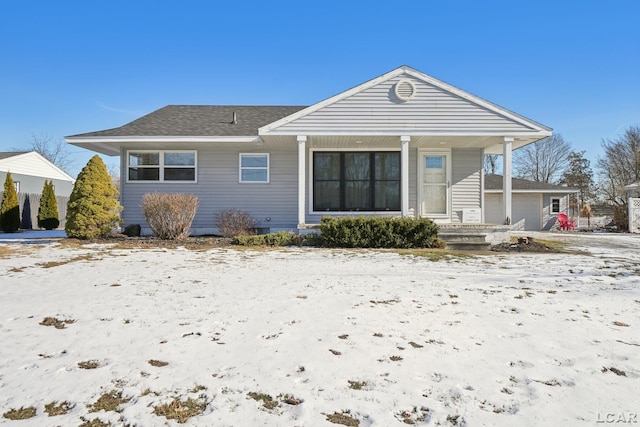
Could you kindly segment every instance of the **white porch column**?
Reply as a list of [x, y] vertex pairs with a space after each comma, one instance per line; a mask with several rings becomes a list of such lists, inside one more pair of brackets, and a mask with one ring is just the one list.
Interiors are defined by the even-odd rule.
[[306, 185], [306, 146], [307, 136], [301, 135], [297, 135], [298, 149], [298, 228], [305, 225], [306, 221], [305, 197], [306, 193], [305, 191]]
[[504, 137], [503, 150], [503, 200], [504, 224], [509, 225], [512, 223], [512, 145], [514, 138], [512, 137]]
[[401, 216], [405, 217], [409, 216], [409, 148], [410, 136], [404, 135], [400, 137], [401, 143]]

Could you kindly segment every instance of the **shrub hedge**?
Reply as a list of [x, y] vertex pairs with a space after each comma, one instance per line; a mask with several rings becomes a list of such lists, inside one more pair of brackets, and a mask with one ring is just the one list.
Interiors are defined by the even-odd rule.
[[432, 221], [426, 218], [416, 218], [358, 217], [323, 217], [321, 221], [321, 234], [324, 246], [350, 248], [442, 248], [444, 243], [437, 238], [438, 226]]

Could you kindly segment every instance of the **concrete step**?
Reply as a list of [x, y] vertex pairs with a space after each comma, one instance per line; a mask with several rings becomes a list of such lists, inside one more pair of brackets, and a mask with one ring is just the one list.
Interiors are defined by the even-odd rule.
[[447, 232], [443, 233], [439, 233], [438, 236], [441, 240], [445, 241], [447, 245], [447, 249], [466, 251], [482, 251], [489, 250], [491, 243], [486, 241], [486, 234], [480, 233], [473, 233], [465, 232], [461, 233], [451, 232]]
[[486, 242], [486, 234], [478, 233], [461, 233], [447, 232], [445, 233], [439, 233], [438, 236], [441, 239], [447, 242]]
[[451, 250], [468, 251], [488, 251], [491, 246], [491, 242], [447, 242], [446, 248]]

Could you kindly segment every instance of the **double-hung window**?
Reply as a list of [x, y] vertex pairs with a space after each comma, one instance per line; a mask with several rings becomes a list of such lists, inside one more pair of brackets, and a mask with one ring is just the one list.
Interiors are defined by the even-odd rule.
[[196, 182], [196, 151], [172, 151], [174, 150], [153, 151], [140, 150], [127, 152], [127, 177], [128, 181], [159, 182]]
[[551, 213], [554, 214], [560, 213], [561, 209], [560, 202], [560, 198], [551, 198]]
[[241, 153], [239, 161], [240, 163], [240, 168], [239, 179], [240, 183], [269, 183], [269, 154], [263, 153]]
[[400, 211], [401, 182], [400, 163], [400, 152], [395, 151], [385, 152], [333, 152], [315, 151], [313, 155], [313, 211]]

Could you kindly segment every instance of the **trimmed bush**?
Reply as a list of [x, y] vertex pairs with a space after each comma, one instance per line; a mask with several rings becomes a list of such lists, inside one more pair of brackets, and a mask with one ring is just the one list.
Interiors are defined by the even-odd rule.
[[17, 232], [20, 226], [20, 221], [19, 202], [15, 188], [14, 182], [10, 173], [7, 171], [0, 209], [0, 227], [3, 232], [10, 233]]
[[190, 194], [174, 193], [162, 194], [164, 193], [148, 193], [143, 196], [142, 201], [143, 215], [156, 237], [166, 240], [181, 240], [189, 236], [190, 228], [198, 208], [199, 202], [198, 197]]
[[244, 235], [236, 236], [232, 241], [233, 244], [244, 246], [322, 246], [322, 241], [319, 235], [314, 233], [310, 234], [300, 235], [290, 231], [280, 231], [278, 232], [260, 235]]
[[233, 239], [233, 243], [244, 246], [292, 246], [301, 244], [303, 238], [295, 233], [284, 231], [279, 231], [279, 232], [260, 235], [241, 235], [237, 236]]
[[38, 211], [38, 227], [48, 230], [52, 230], [58, 228], [60, 222], [59, 220], [57, 200], [56, 198], [52, 181], [45, 181]]
[[116, 198], [117, 190], [113, 185], [105, 164], [99, 156], [95, 155], [89, 161], [78, 176], [68, 202], [65, 229], [67, 236], [82, 239], [105, 237], [122, 222], [118, 214], [121, 209]]
[[438, 226], [427, 218], [397, 218], [375, 217], [344, 217], [340, 218], [328, 217], [323, 217], [321, 221], [321, 235], [325, 246], [332, 247], [357, 248], [425, 248], [440, 247], [441, 243], [437, 240]]
[[255, 228], [258, 222], [255, 218], [252, 217], [248, 212], [234, 209], [229, 209], [216, 213], [215, 218], [215, 224], [220, 233], [223, 237], [232, 237], [255, 234]]

